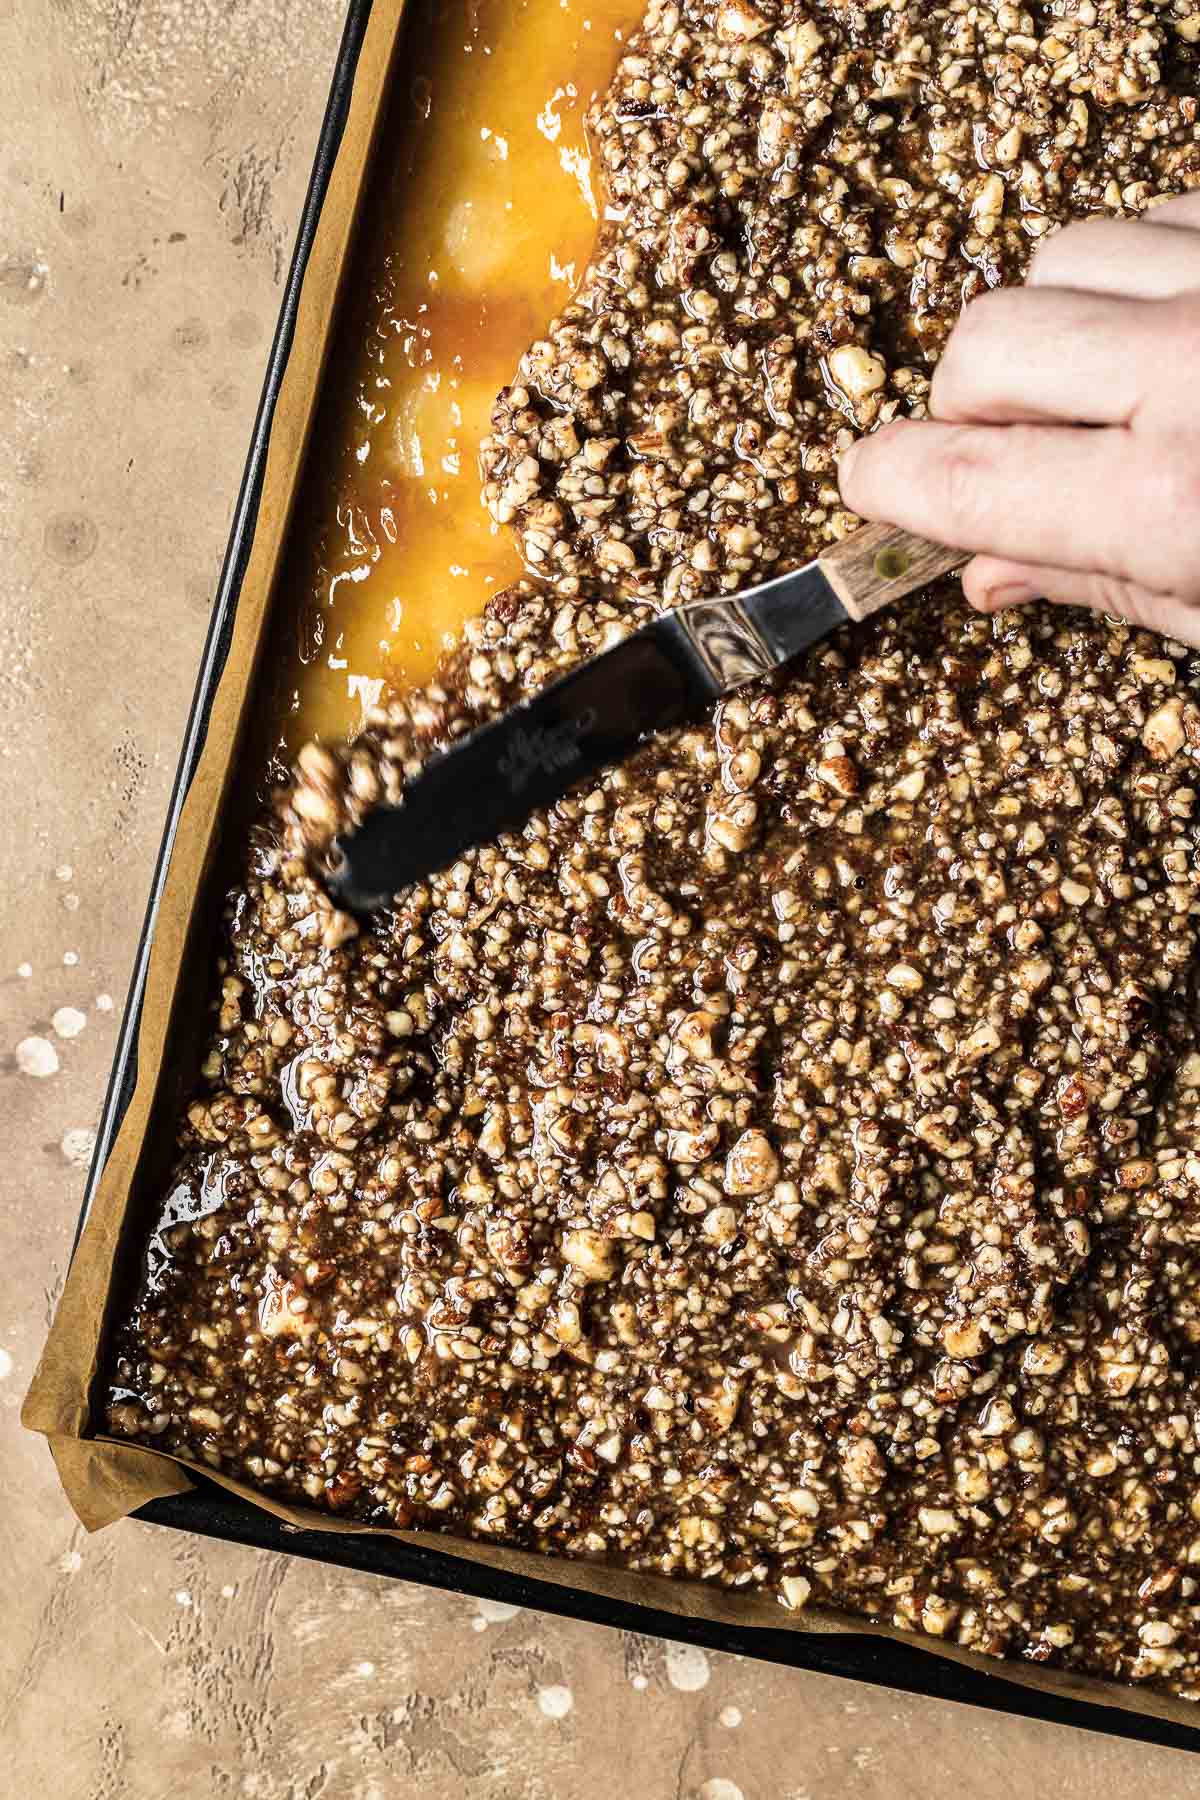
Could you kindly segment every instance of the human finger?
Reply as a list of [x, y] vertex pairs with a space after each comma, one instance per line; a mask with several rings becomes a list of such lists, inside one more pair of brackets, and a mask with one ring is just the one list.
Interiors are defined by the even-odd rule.
[[1200, 190], [1193, 190], [1188, 192], [1152, 200], [1138, 222], [1150, 221], [1177, 229], [1200, 231]]
[[1082, 293], [1060, 288], [999, 288], [969, 304], [951, 334], [933, 379], [929, 407], [932, 417], [950, 422], [969, 420], [984, 423], [1047, 420], [1104, 425], [1128, 423], [1161, 367], [1161, 334], [1151, 308], [1144, 302], [1112, 295]]
[[846, 506], [864, 517], [887, 522], [949, 545], [1056, 567], [1108, 567], [1132, 578], [1128, 560], [1142, 539], [1130, 540], [1126, 499], [1142, 482], [1133, 435], [1121, 430], [1086, 430], [1060, 425], [952, 425], [934, 421], [896, 421], [856, 443], [840, 458], [839, 479]]
[[[1027, 279], [1027, 287], [1082, 290], [1097, 294], [1145, 300], [1163, 299], [1200, 288], [1200, 230], [1181, 229], [1156, 214], [1153, 220], [1088, 219], [1070, 226], [1043, 241], [1034, 258]], [[1200, 195], [1188, 198], [1200, 202]]]
[[988, 614], [1025, 604], [1038, 597], [1056, 604], [1081, 606], [1097, 612], [1122, 617], [1138, 625], [1200, 647], [1200, 609], [1180, 596], [1157, 592], [1138, 583], [1107, 575], [1097, 570], [1077, 570], [1031, 564], [1010, 559], [982, 556], [976, 558], [963, 570], [963, 591], [973, 607]]

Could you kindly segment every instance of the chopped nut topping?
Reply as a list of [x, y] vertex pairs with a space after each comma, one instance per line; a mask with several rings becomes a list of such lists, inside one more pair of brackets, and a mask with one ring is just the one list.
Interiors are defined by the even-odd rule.
[[542, 578], [497, 596], [424, 692], [385, 701], [353, 749], [310, 747], [254, 840], [226, 917], [210, 1032], [135, 1308], [117, 1333], [110, 1370], [110, 1428], [291, 1498], [377, 1525], [433, 1527], [843, 1608], [984, 1651], [1166, 1685], [1200, 1699], [1200, 1388], [1200, 855], [1196, 823], [1200, 658], [1122, 622], [1054, 608], [976, 617], [949, 584], [845, 632], [405, 894], [368, 930], [331, 908], [318, 876], [328, 841], [454, 739], [669, 604], [747, 585], [854, 528], [836, 492], [836, 457], [855, 432], [924, 409], [932, 367], [965, 298], [1020, 276], [1038, 239], [1070, 215], [1128, 211], [1200, 182], [1196, 116], [1198, 13], [1142, 0], [860, 8], [766, 0], [653, 0], [591, 122], [611, 219], [574, 299], [524, 358], [483, 449], [488, 505], [517, 531]]

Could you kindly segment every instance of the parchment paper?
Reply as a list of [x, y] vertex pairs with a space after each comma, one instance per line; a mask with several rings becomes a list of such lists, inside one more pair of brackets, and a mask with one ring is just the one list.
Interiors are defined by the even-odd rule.
[[[96, 1193], [22, 1417], [25, 1427], [46, 1435], [66, 1496], [86, 1530], [97, 1530], [135, 1511], [149, 1500], [189, 1490], [188, 1464], [154, 1451], [90, 1434], [90, 1394], [102, 1352], [105, 1321], [126, 1218], [136, 1231], [148, 1183], [173, 1137], [178, 1098], [171, 1065], [187, 1042], [182, 997], [209, 973], [209, 874], [253, 696], [256, 670], [334, 325], [336, 308], [393, 69], [405, 0], [374, 0], [347, 120], [302, 286], [295, 335], [272, 424], [261, 503], [239, 601], [233, 640], [212, 711], [207, 741], [186, 801], [172, 854], [150, 959], [139, 1035], [137, 1085]], [[1039, 1667], [995, 1661], [944, 1642], [814, 1608], [791, 1614], [771, 1595], [751, 1594], [535, 1554], [440, 1533], [385, 1533], [528, 1579], [728, 1625], [876, 1636], [901, 1642], [1021, 1686], [1200, 1728], [1200, 1710], [1172, 1696]], [[291, 1525], [308, 1531], [363, 1533], [369, 1529], [311, 1509], [287, 1506], [210, 1469], [194, 1465], [205, 1477]]]

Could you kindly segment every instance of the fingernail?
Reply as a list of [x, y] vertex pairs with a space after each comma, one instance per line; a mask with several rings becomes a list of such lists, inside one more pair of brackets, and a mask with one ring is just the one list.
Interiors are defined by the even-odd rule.
[[979, 610], [990, 612], [1005, 610], [1028, 602], [1036, 597], [1036, 589], [1027, 582], [1020, 581], [1001, 585], [988, 589], [975, 604]]

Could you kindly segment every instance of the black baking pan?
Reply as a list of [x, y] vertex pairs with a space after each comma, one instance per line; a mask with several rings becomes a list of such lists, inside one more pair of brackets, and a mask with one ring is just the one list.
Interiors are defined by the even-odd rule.
[[[152, 1500], [132, 1516], [150, 1523], [365, 1572], [726, 1652], [1012, 1714], [1070, 1725], [1193, 1752], [1200, 1749], [1200, 1733], [1173, 1722], [1027, 1688], [1005, 1680], [1001, 1664], [995, 1674], [967, 1668], [912, 1646], [865, 1634], [819, 1635], [693, 1619], [507, 1573], [393, 1537], [298, 1530], [198, 1476], [189, 1493]], [[137, 1042], [151, 945], [174, 837], [205, 740], [216, 689], [225, 665], [258, 512], [273, 416], [295, 329], [300, 290], [345, 122], [372, 0], [349, 0], [345, 25], [217, 590], [150, 892], [76, 1235], [76, 1242], [137, 1081]]]

